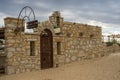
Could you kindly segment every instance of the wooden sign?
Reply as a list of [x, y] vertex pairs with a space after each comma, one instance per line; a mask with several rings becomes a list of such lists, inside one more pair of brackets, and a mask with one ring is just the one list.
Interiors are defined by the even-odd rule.
[[38, 20], [34, 20], [34, 21], [27, 22], [27, 29], [30, 29], [38, 27]]

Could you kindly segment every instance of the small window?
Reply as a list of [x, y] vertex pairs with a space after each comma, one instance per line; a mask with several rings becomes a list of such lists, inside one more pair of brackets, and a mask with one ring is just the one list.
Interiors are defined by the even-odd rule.
[[35, 56], [35, 41], [30, 41], [30, 56]]
[[57, 54], [60, 55], [61, 53], [61, 43], [59, 42], [57, 42]]

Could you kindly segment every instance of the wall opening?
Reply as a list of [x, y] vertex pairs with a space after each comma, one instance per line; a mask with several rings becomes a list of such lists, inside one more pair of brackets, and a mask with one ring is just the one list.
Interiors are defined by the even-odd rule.
[[3, 56], [0, 56], [0, 74], [5, 74], [5, 58], [7, 57]]
[[61, 53], [61, 42], [57, 42], [57, 54], [60, 55]]
[[30, 41], [30, 56], [35, 56], [35, 41]]

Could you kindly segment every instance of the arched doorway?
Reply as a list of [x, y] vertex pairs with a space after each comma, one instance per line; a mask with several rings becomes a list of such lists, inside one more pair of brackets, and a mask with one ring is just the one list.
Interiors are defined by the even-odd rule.
[[45, 69], [53, 67], [53, 39], [52, 32], [50, 30], [46, 29], [45, 30], [44, 29], [40, 35], [40, 50], [41, 56], [40, 54], [41, 58], [41, 69]]

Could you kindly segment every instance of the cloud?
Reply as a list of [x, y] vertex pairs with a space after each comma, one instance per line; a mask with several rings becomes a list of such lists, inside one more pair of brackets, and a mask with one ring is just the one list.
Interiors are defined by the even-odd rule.
[[4, 1], [0, 1], [0, 13], [1, 11], [0, 15], [1, 19], [0, 20], [2, 23], [1, 25], [3, 25], [3, 18], [6, 16], [13, 15], [11, 16], [18, 17], [19, 11], [25, 6], [31, 6], [33, 9], [36, 15], [36, 18], [41, 21], [45, 20], [46, 19], [51, 15], [53, 11], [59, 10], [66, 21], [75, 22], [77, 22], [87, 24], [101, 26], [103, 29], [102, 33], [116, 33], [120, 32], [120, 5], [120, 0], [13, 0], [7, 1], [9, 0], [2, 0]]
[[88, 23], [90, 25], [101, 26], [103, 28], [107, 28], [114, 27], [114, 25], [113, 24], [109, 24], [97, 21], [93, 20], [89, 20]]
[[34, 6], [45, 9], [49, 9], [50, 7], [51, 6], [47, 3], [43, 2], [33, 2], [34, 4], [32, 5], [36, 5]]
[[7, 18], [5, 17], [10, 16], [4, 13], [0, 12], [0, 27], [4, 26], [4, 18]]
[[92, 20], [91, 20], [87, 23], [91, 25], [101, 26], [103, 30], [102, 31], [103, 35], [114, 34], [119, 34], [120, 33], [120, 29], [119, 25], [114, 24], [110, 24], [96, 21]]
[[61, 13], [61, 15], [67, 19], [73, 19], [77, 17], [78, 16], [74, 16], [77, 15], [72, 12], [73, 11], [67, 10], [63, 10]]
[[29, 3], [28, 0], [12, 0], [13, 3], [18, 4], [22, 4]]
[[[73, 14], [80, 17], [87, 19], [89, 19], [102, 22], [106, 23], [119, 24], [120, 26], [119, 20], [120, 22], [120, 17], [119, 12], [120, 14], [119, 8], [120, 10], [119, 4], [120, 6], [120, 1], [118, 0], [112, 1], [114, 0], [68, 0], [70, 1], [66, 0], [33, 0], [35, 1], [31, 0], [12, 0], [12, 2], [9, 2], [9, 4], [5, 6], [10, 6], [13, 11], [13, 12], [18, 11], [18, 7], [20, 9], [24, 6], [28, 5], [32, 7], [36, 10], [36, 14], [41, 14], [39, 15], [46, 13], [44, 14], [49, 13], [51, 12], [49, 11], [53, 12], [51, 11], [59, 10], [65, 12], [65, 11], [68, 12], [68, 11], [72, 13], [69, 14]], [[6, 12], [10, 13], [12, 11], [8, 10]], [[3, 1], [5, 2], [7, 0]], [[67, 17], [68, 19], [68, 16]]]

